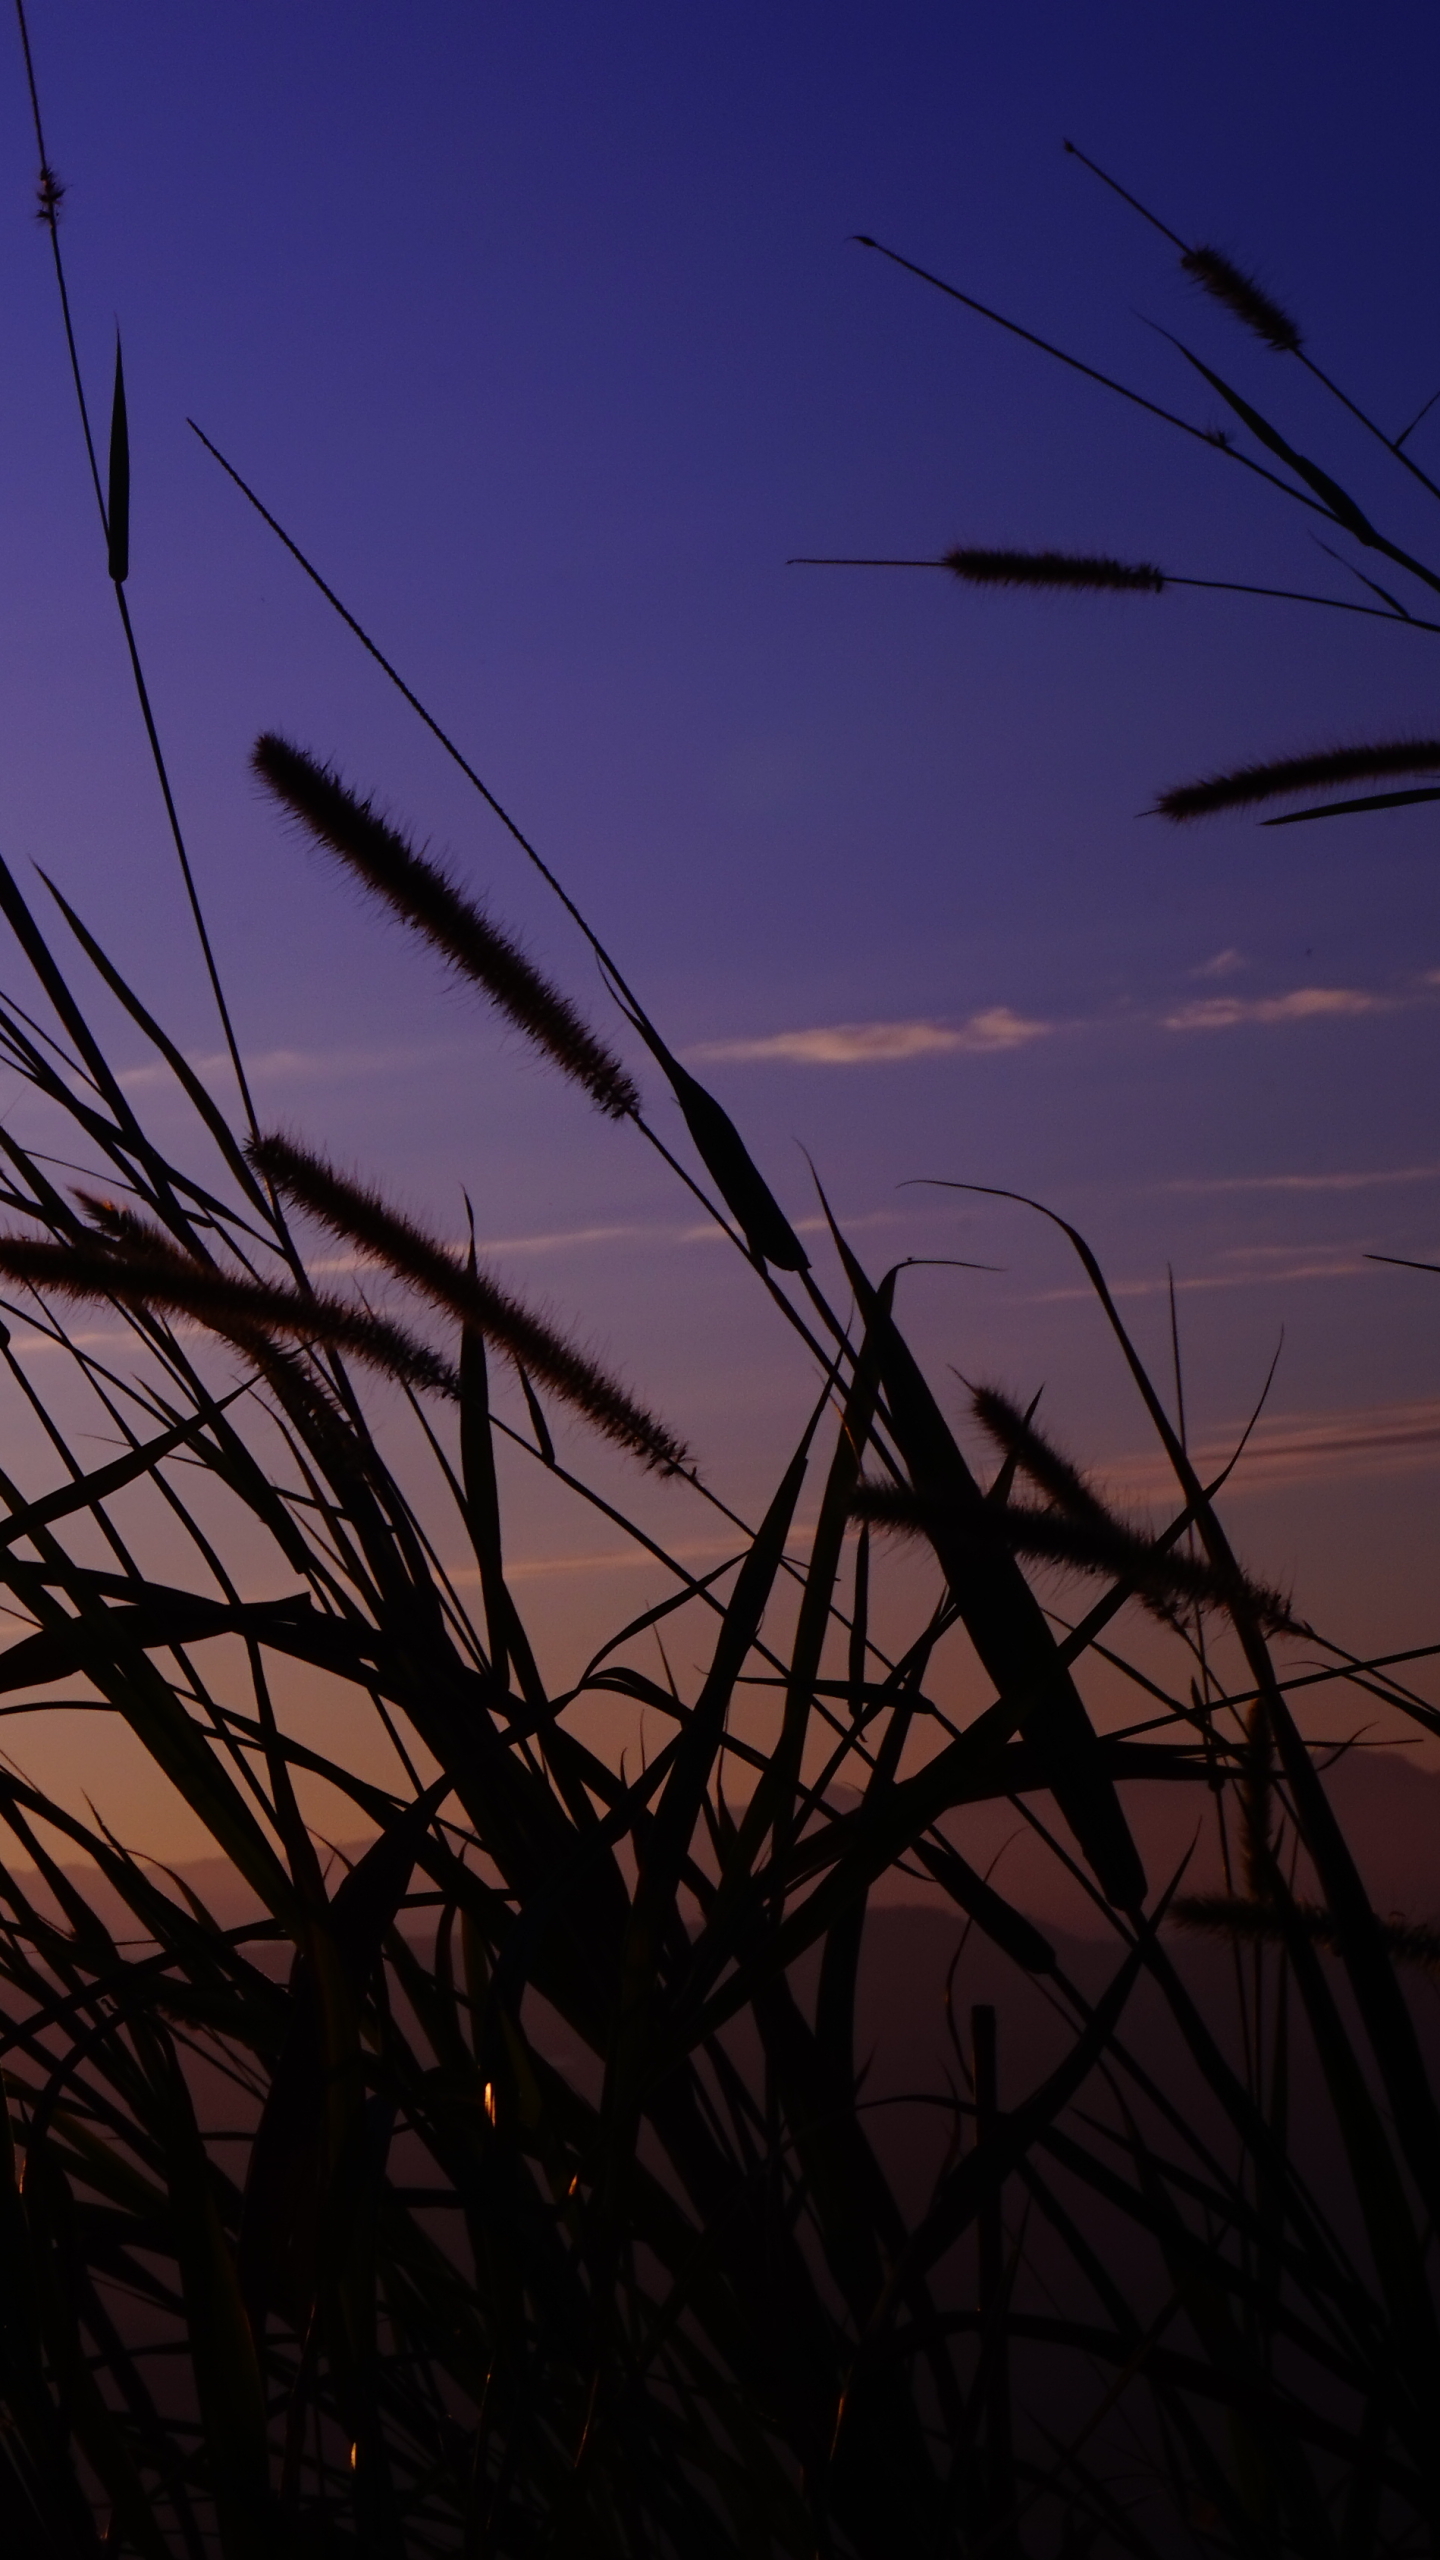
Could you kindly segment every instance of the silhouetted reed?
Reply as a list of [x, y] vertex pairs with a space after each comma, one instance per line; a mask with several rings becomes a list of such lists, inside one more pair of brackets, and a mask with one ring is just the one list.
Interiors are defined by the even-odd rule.
[[481, 988], [498, 1009], [609, 1115], [618, 1119], [638, 1113], [639, 1094], [631, 1076], [591, 1031], [569, 999], [549, 983], [517, 947], [431, 858], [416, 851], [402, 834], [377, 814], [373, 802], [352, 792], [333, 771], [273, 732], [259, 737], [252, 753], [252, 767], [270, 793], [377, 898], [436, 949], [462, 978]]
[[1223, 253], [1206, 245], [1184, 250], [1180, 262], [1183, 270], [1210, 296], [1219, 302], [1275, 352], [1298, 353], [1303, 342], [1299, 328], [1273, 297]]
[[1179, 233], [1069, 139], [1062, 147], [1179, 252], [1182, 270], [1276, 352], [1299, 353], [1303, 342], [1298, 328], [1272, 296], [1226, 254], [1208, 245], [1188, 246]]
[[349, 1353], [409, 1388], [454, 1398], [459, 1392], [457, 1373], [451, 1366], [383, 1318], [318, 1293], [308, 1295], [231, 1276], [177, 1255], [102, 1241], [59, 1244], [0, 1235], [0, 1274], [41, 1294], [84, 1303], [102, 1301], [185, 1316], [245, 1349], [256, 1336], [279, 1335]]
[[[1137, 1596], [1171, 1626], [1177, 1607], [1228, 1608], [1239, 1598], [1254, 1609], [1260, 1622], [1277, 1632], [1294, 1628], [1289, 1605], [1280, 1594], [1243, 1577], [1216, 1574], [1205, 1561], [1158, 1547], [1144, 1532], [1121, 1520], [1077, 1467], [1035, 1424], [1033, 1408], [1026, 1413], [999, 1389], [983, 1386], [972, 1391], [971, 1407], [977, 1421], [1004, 1454], [1007, 1480], [995, 1490], [997, 1517], [1008, 1525], [1021, 1524], [1014, 1550], [1073, 1564], [1080, 1569], [1128, 1573], [1136, 1582]], [[1018, 1470], [1057, 1506], [1051, 1513], [1023, 1510], [1008, 1499], [1008, 1482]]]
[[1065, 1511], [1077, 1517], [1104, 1515], [1104, 1506], [1082, 1473], [1035, 1424], [1033, 1411], [1022, 1411], [1001, 1389], [983, 1386], [971, 1390], [971, 1408], [976, 1420], [1005, 1455], [1029, 1477], [1031, 1481]]
[[373, 1187], [343, 1178], [328, 1162], [281, 1135], [271, 1133], [248, 1149], [253, 1167], [281, 1193], [326, 1224], [335, 1235], [359, 1245], [449, 1313], [477, 1329], [605, 1435], [665, 1473], [686, 1468], [689, 1456], [680, 1441], [592, 1360], [477, 1268], [468, 1265], [383, 1200]]
[[1413, 738], [1330, 750], [1239, 767], [1162, 793], [1155, 803], [1155, 813], [1182, 822], [1260, 803], [1275, 797], [1372, 778], [1440, 770], [1440, 739]]
[[1204, 1560], [1162, 1548], [1091, 1500], [1079, 1514], [1011, 1502], [996, 1502], [961, 1518], [953, 1507], [907, 1487], [869, 1481], [858, 1488], [851, 1504], [852, 1516], [898, 1534], [931, 1538], [937, 1524], [976, 1555], [1010, 1553], [1126, 1584], [1142, 1599], [1161, 1604], [1167, 1612], [1183, 1605], [1225, 1611], [1240, 1602], [1272, 1633], [1296, 1631], [1289, 1605], [1280, 1594], [1247, 1579], [1221, 1573]]
[[1054, 550], [1035, 551], [957, 547], [943, 554], [940, 564], [966, 583], [987, 586], [1130, 592], [1162, 592], [1166, 583], [1163, 571], [1149, 563], [1128, 564], [1104, 555], [1073, 554]]

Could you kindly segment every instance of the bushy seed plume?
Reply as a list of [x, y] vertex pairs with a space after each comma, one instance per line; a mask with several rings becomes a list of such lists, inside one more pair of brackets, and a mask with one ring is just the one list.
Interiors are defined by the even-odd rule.
[[[1242, 1597], [1264, 1626], [1277, 1633], [1293, 1628], [1292, 1614], [1281, 1595], [1250, 1582], [1219, 1576], [1205, 1560], [1162, 1549], [1097, 1506], [1083, 1517], [1070, 1517], [1058, 1510], [1011, 1503], [985, 1507], [963, 1521], [948, 1510], [945, 1524], [949, 1537], [962, 1536], [977, 1552], [1010, 1553], [1132, 1583], [1138, 1598], [1167, 1612], [1179, 1607], [1228, 1607]], [[903, 1535], [928, 1536], [939, 1512], [935, 1500], [903, 1486], [867, 1482], [859, 1486], [851, 1507], [854, 1516]]]
[[1262, 802], [1280, 796], [1391, 775], [1440, 770], [1440, 739], [1411, 738], [1371, 745], [1359, 745], [1246, 766], [1161, 793], [1152, 812], [1178, 823]]
[[1103, 1505], [1081, 1473], [1034, 1424], [1033, 1414], [1024, 1412], [997, 1388], [981, 1387], [972, 1391], [971, 1405], [976, 1420], [1003, 1452], [1060, 1508], [1075, 1517], [1105, 1516]]
[[[982, 1387], [972, 1392], [972, 1409], [979, 1424], [1003, 1451], [1005, 1464], [991, 1497], [1012, 1510], [1010, 1488], [1015, 1472], [1023, 1472], [1067, 1519], [1094, 1533], [1100, 1552], [1116, 1557], [1127, 1542], [1133, 1548], [1135, 1535], [1110, 1512], [1078, 1469], [1034, 1423], [1034, 1406], [1023, 1412], [999, 1389]], [[1171, 1588], [1149, 1574], [1137, 1582], [1137, 1594], [1143, 1605], [1168, 1626], [1176, 1625], [1176, 1596]]]
[[0, 1274], [37, 1290], [82, 1302], [105, 1301], [189, 1317], [245, 1350], [278, 1334], [298, 1342], [317, 1343], [351, 1354], [409, 1388], [458, 1397], [459, 1385], [454, 1369], [395, 1325], [328, 1296], [310, 1296], [221, 1273], [150, 1243], [106, 1242], [63, 1244], [0, 1235]]
[[1150, 563], [1129, 564], [1101, 555], [1080, 555], [1051, 550], [1034, 551], [958, 547], [942, 555], [941, 564], [965, 582], [981, 585], [1099, 591], [1162, 592], [1166, 582], [1162, 571]]
[[250, 1146], [250, 1159], [258, 1174], [345, 1239], [359, 1245], [449, 1313], [477, 1329], [607, 1436], [666, 1473], [687, 1467], [688, 1454], [676, 1437], [590, 1359], [478, 1269], [467, 1268], [455, 1254], [385, 1202], [373, 1188], [348, 1180], [324, 1160], [275, 1133]]
[[1302, 344], [1301, 330], [1280, 305], [1256, 282], [1223, 253], [1204, 244], [1184, 251], [1180, 262], [1184, 272], [1275, 352], [1298, 352]]
[[177, 1259], [183, 1269], [196, 1267], [191, 1256], [182, 1254], [174, 1239], [163, 1229], [135, 1209], [76, 1185], [72, 1195], [95, 1224], [111, 1242], [130, 1251]]
[[482, 988], [497, 1007], [569, 1077], [583, 1085], [600, 1108], [615, 1119], [639, 1113], [639, 1091], [621, 1063], [593, 1033], [567, 997], [549, 983], [518, 948], [431, 858], [422, 854], [331, 770], [280, 736], [268, 732], [257, 739], [250, 762], [259, 779], [321, 845], [339, 857], [358, 880], [437, 950], [457, 973]]

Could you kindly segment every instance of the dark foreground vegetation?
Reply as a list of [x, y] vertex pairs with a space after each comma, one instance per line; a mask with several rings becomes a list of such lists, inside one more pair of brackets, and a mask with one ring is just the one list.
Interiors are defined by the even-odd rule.
[[[1440, 1719], [1384, 1666], [1354, 1663], [1248, 1576], [1081, 1238], [1072, 1237], [1174, 1475], [1160, 1525], [1119, 1519], [1017, 1402], [985, 1390], [971, 1417], [994, 1460], [979, 1478], [896, 1319], [894, 1272], [874, 1279], [831, 1227], [821, 1276], [722, 1110], [677, 1061], [610, 957], [595, 944], [631, 1039], [685, 1120], [689, 1184], [811, 1369], [811, 1416], [758, 1524], [724, 1513], [665, 1420], [453, 1243], [293, 1140], [226, 1113], [62, 899], [38, 913], [0, 868], [17, 994], [1, 1003], [6, 1310], [55, 1347], [40, 1373], [6, 1337], [0, 1359], [54, 1455], [42, 1486], [0, 1478], [0, 1578], [17, 1630], [0, 1657], [8, 1701], [108, 1707], [204, 1826], [259, 1916], [222, 1926], [187, 1885], [2, 1769], [5, 2157], [0, 2162], [0, 2511], [16, 2555], [316, 2555], [924, 2560], [931, 2554], [1420, 2554], [1440, 2532], [1440, 2345], [1429, 2238], [1440, 2206], [1440, 2117], [1412, 1998], [1432, 1937], [1371, 1907], [1299, 1710], [1350, 1685], [1432, 1733]], [[606, 1452], [592, 1481], [556, 1453], [561, 1415], [728, 1521], [729, 1561], [700, 1578], [637, 1521], [669, 1593], [552, 1694], [505, 1576], [501, 1444], [625, 1527]], [[475, 905], [333, 772], [274, 735], [255, 768], [288, 815], [608, 1114], [653, 1140], [630, 1068]], [[1096, 1935], [1061, 1947], [966, 1859], [966, 1808], [1012, 1799], [1091, 1894]], [[1220, 1852], [1221, 1892], [1146, 1872], [1125, 1806], [1144, 1777], [1186, 1789]], [[98, 981], [189, 1108], [184, 1161], [149, 1135], [87, 1014]], [[935, 2023], [927, 2086], [869, 2069], [887, 1963]], [[123, 613], [129, 461], [119, 385], [101, 513]], [[580, 1728], [597, 1697], [646, 1724], [646, 1752], [600, 1757]], [[337, 1860], [306, 1824], [319, 1780], [371, 1845]], [[1124, 1681], [1133, 1638], [1133, 1722], [1099, 1732], [1085, 1693]], [[305, 1700], [344, 1698], [344, 1750], [314, 1747]], [[899, 1874], [925, 1883], [929, 1915], [866, 1914]], [[923, 1552], [932, 1594], [891, 1634]], [[957, 1659], [989, 1702], [956, 1720]], [[41, 204], [58, 261], [57, 188], [46, 164]], [[75, 1453], [99, 1432], [119, 1453], [97, 1470]], [[134, 1346], [110, 1358], [94, 1308]]]

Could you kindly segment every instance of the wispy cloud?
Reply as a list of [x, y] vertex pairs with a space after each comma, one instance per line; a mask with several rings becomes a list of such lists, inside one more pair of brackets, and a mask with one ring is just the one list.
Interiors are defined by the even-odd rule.
[[477, 1239], [477, 1249], [487, 1253], [514, 1252], [544, 1252], [582, 1248], [615, 1241], [641, 1238], [671, 1240], [674, 1230], [653, 1228], [637, 1223], [618, 1223], [527, 1235]]
[[[1377, 1277], [1376, 1267], [1359, 1244], [1333, 1246], [1259, 1247], [1248, 1249], [1259, 1267], [1178, 1277], [1172, 1281], [1176, 1294], [1207, 1293], [1276, 1285]], [[1169, 1278], [1155, 1276], [1109, 1283], [1111, 1296], [1116, 1299], [1139, 1299], [1166, 1294], [1172, 1284]], [[1077, 1283], [1030, 1294], [1023, 1302], [1031, 1305], [1093, 1301], [1093, 1290]]]
[[1193, 1000], [1160, 1017], [1163, 1028], [1173, 1031], [1219, 1031], [1241, 1026], [1292, 1023], [1321, 1018], [1359, 1016], [1394, 1010], [1403, 999], [1371, 990], [1333, 987], [1302, 987], [1277, 995], [1248, 998], [1225, 996]]
[[11, 1333], [9, 1348], [17, 1355], [25, 1357], [55, 1353], [68, 1353], [76, 1348], [89, 1349], [135, 1340], [133, 1333], [119, 1325], [101, 1328], [75, 1331], [62, 1338], [36, 1332]]
[[[686, 1053], [692, 1060], [709, 1063], [850, 1067], [886, 1064], [948, 1055], [1004, 1053], [1064, 1030], [1073, 1033], [1144, 1025], [1178, 1033], [1219, 1032], [1250, 1026], [1281, 1026], [1390, 1013], [1431, 999], [1424, 990], [1440, 982], [1438, 971], [1413, 983], [1408, 991], [1336, 986], [1304, 986], [1266, 995], [1218, 994], [1187, 999], [1157, 1013], [1132, 1010], [1062, 1023], [1023, 1015], [1001, 1004], [952, 1021], [930, 1017], [896, 1021], [847, 1022], [701, 1044]], [[1190, 974], [1215, 979], [1249, 965], [1240, 953], [1226, 949]]]
[[1339, 1193], [1440, 1181], [1440, 1164], [1384, 1170], [1210, 1178], [1176, 1179], [1163, 1186], [1167, 1192], [1187, 1194], [1263, 1193], [1267, 1194]]
[[[1408, 993], [1344, 987], [1304, 987], [1266, 996], [1219, 995], [1186, 1000], [1159, 1014], [1123, 1009], [1120, 1015], [1059, 1022], [1025, 1015], [1000, 1003], [955, 1020], [931, 1017], [829, 1024], [696, 1045], [684, 1053], [695, 1062], [843, 1067], [891, 1064], [949, 1055], [984, 1055], [1012, 1051], [1057, 1033], [1115, 1028], [1120, 1021], [1187, 1033], [1377, 1014], [1430, 1000], [1428, 991], [1440, 987], [1440, 969], [1419, 974]], [[246, 1074], [257, 1086], [336, 1083], [420, 1072], [475, 1054], [471, 1043], [445, 1043], [325, 1049], [275, 1048], [246, 1058]], [[164, 1061], [151, 1060], [120, 1071], [117, 1081], [129, 1092], [162, 1088], [174, 1082]], [[191, 1053], [187, 1063], [204, 1084], [225, 1086], [231, 1081], [230, 1061], [224, 1053]], [[1251, 965], [1238, 950], [1225, 949], [1190, 972], [1194, 979], [1219, 979]]]
[[[671, 1243], [690, 1240], [692, 1231], [652, 1226], [637, 1222], [612, 1224], [518, 1236], [476, 1237], [477, 1250], [484, 1253], [540, 1253], [584, 1248], [620, 1240], [641, 1240]], [[372, 1256], [351, 1252], [309, 1258], [306, 1266], [311, 1275], [335, 1276], [375, 1268]], [[469, 1237], [456, 1236], [449, 1239], [456, 1252], [465, 1251]], [[708, 1231], [718, 1235], [723, 1231], [716, 1228]]]
[[1020, 1016], [1007, 1007], [995, 1005], [954, 1024], [925, 1018], [896, 1022], [846, 1023], [789, 1031], [762, 1037], [701, 1044], [687, 1053], [696, 1060], [718, 1063], [788, 1063], [818, 1066], [847, 1066], [899, 1062], [928, 1056], [959, 1053], [980, 1054], [1011, 1050], [1048, 1035], [1056, 1025]]
[[[580, 1250], [614, 1242], [634, 1242], [657, 1248], [729, 1241], [727, 1230], [716, 1221], [706, 1220], [678, 1226], [643, 1222], [620, 1223], [533, 1234], [476, 1238], [477, 1251], [483, 1254], [523, 1253]], [[310, 1258], [306, 1267], [312, 1275], [332, 1276], [376, 1268], [370, 1257], [354, 1252]], [[837, 1222], [845, 1234], [895, 1225], [898, 1213], [888, 1208], [850, 1214], [837, 1213]], [[829, 1234], [828, 1221], [818, 1214], [792, 1220], [795, 1233]], [[463, 1253], [469, 1238], [451, 1236], [452, 1249]]]

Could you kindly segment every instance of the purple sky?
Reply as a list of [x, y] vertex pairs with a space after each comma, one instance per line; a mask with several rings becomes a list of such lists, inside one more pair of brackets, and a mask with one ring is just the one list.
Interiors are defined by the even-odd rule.
[[[795, 1215], [812, 1210], [802, 1142], [875, 1268], [907, 1251], [1001, 1262], [1001, 1277], [917, 1273], [906, 1303], [932, 1361], [1035, 1388], [1080, 1455], [1125, 1457], [1145, 1436], [1060, 1243], [1020, 1213], [896, 1188], [929, 1173], [1038, 1191], [1090, 1232], [1157, 1358], [1174, 1263], [1202, 1435], [1246, 1411], [1284, 1326], [1271, 1455], [1243, 1514], [1261, 1558], [1359, 1637], [1426, 1635], [1440, 1422], [1440, 1284], [1364, 1265], [1367, 1248], [1440, 1257], [1440, 915], [1431, 809], [1264, 835], [1246, 818], [1179, 834], [1139, 815], [1158, 786], [1255, 754], [1434, 725], [1435, 638], [1227, 597], [993, 598], [932, 578], [786, 569], [792, 552], [931, 553], [959, 540], [1105, 547], [1183, 571], [1363, 595], [1282, 500], [847, 243], [866, 230], [1205, 425], [1220, 409], [1147, 320], [1178, 331], [1345, 474], [1401, 538], [1440, 554], [1440, 516], [1299, 372], [1194, 299], [1169, 250], [1060, 152], [1067, 132], [1175, 225], [1250, 260], [1302, 320], [1315, 355], [1395, 430], [1440, 384], [1440, 193], [1431, 134], [1440, 32], [1421, 6], [988, 7], [505, 5], [32, 0], [32, 27], [88, 383], [103, 415], [115, 321], [124, 331], [134, 455], [131, 601], [209, 914], [263, 1106], [361, 1160], [451, 1226], [466, 1182], [505, 1271], [591, 1330], [688, 1430], [717, 1483], [757, 1502], [809, 1388], [782, 1337], [640, 1148], [533, 1067], [278, 830], [244, 773], [250, 737], [276, 724], [330, 757], [445, 851], [598, 1016], [605, 1005], [587, 955], [502, 834], [184, 428], [190, 411], [259, 487], [540, 843], [679, 1047], [696, 1051]], [[195, 1054], [217, 1045], [123, 663], [64, 365], [15, 41], [4, 55], [0, 422], [0, 839], [11, 862], [43, 861]], [[610, 1602], [584, 1575], [544, 1584], [554, 1611]], [[1413, 447], [1440, 478], [1440, 408]], [[536, 1515], [534, 1560], [565, 1534]]]

